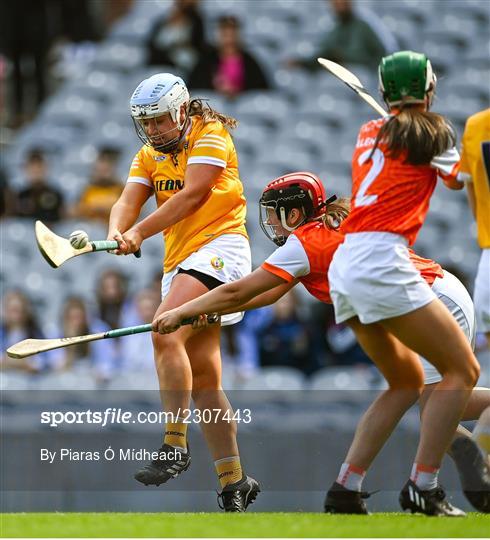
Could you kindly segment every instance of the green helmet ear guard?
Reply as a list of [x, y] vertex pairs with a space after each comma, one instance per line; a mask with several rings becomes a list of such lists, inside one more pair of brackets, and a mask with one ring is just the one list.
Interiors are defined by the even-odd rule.
[[390, 106], [395, 106], [400, 104], [417, 103], [425, 103], [425, 99], [428, 91], [435, 88], [436, 82], [436, 78], [433, 72], [431, 64], [425, 54], [418, 53], [411, 51], [401, 51], [382, 58], [379, 68], [379, 79], [380, 89], [386, 102]]

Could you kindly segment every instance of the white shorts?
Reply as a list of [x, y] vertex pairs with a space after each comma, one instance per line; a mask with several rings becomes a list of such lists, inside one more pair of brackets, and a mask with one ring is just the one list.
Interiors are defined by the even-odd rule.
[[[251, 254], [248, 240], [241, 234], [224, 234], [213, 240], [191, 254], [171, 271], [163, 274], [161, 292], [163, 300], [170, 290], [172, 280], [180, 268], [187, 270], [196, 270], [212, 277], [224, 283], [238, 280], [251, 272]], [[241, 321], [244, 313], [240, 312], [221, 316], [221, 326], [231, 325]]]
[[344, 243], [339, 246], [334, 255], [328, 274], [331, 296], [335, 311], [336, 322], [341, 323], [355, 316], [364, 324], [368, 324], [409, 313], [428, 304], [437, 297], [416, 269], [410, 259], [406, 241], [402, 236], [390, 233], [377, 232], [347, 233]]
[[[475, 324], [475, 312], [472, 300], [468, 292], [460, 280], [450, 273], [444, 270], [444, 278], [437, 278], [432, 286], [432, 289], [439, 299], [444, 303], [463, 331], [472, 347], [474, 346], [475, 336], [476, 331]], [[424, 358], [420, 357], [422, 362], [425, 373], [425, 384], [433, 384], [439, 382], [442, 378], [437, 369]]]
[[477, 324], [478, 331], [485, 333], [490, 333], [490, 248], [485, 248], [482, 252], [478, 268], [474, 289], [474, 300]]

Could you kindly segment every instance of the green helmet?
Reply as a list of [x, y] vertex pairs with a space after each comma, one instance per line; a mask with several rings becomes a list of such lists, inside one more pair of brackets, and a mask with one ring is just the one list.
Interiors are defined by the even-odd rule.
[[402, 103], [424, 103], [428, 90], [435, 88], [436, 82], [436, 78], [433, 72], [431, 64], [425, 54], [418, 53], [411, 51], [401, 51], [382, 58], [379, 68], [379, 77], [380, 89], [386, 102], [390, 107]]

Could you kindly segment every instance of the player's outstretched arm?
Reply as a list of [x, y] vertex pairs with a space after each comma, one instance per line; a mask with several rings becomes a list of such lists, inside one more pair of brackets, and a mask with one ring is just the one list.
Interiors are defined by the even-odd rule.
[[296, 278], [293, 282], [283, 283], [270, 290], [263, 293], [255, 297], [251, 300], [241, 305], [235, 307], [231, 309], [220, 312], [220, 315], [224, 315], [242, 311], [246, 311], [261, 308], [273, 304], [293, 288], [298, 282]]
[[173, 332], [179, 328], [182, 320], [188, 317], [191, 312], [195, 316], [205, 313], [221, 313], [226, 310], [236, 311], [237, 306], [245, 304], [257, 296], [284, 283], [283, 279], [259, 267], [252, 273], [237, 281], [220, 286], [215, 289], [172, 310], [161, 313], [152, 323], [152, 330], [163, 334]]

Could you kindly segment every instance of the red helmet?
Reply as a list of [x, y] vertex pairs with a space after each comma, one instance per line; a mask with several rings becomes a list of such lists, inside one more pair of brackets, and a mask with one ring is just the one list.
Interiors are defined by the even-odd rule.
[[278, 245], [284, 244], [287, 238], [282, 235], [278, 235], [275, 230], [275, 226], [269, 224], [267, 216], [263, 216], [263, 209], [271, 208], [275, 210], [276, 214], [282, 225], [287, 230], [294, 230], [287, 225], [286, 221], [289, 211], [293, 208], [302, 208], [305, 218], [296, 228], [307, 220], [319, 217], [324, 213], [327, 202], [325, 189], [320, 179], [311, 172], [294, 172], [277, 178], [267, 184], [260, 199], [261, 217], [261, 226], [265, 234]]
[[[301, 199], [305, 196], [300, 194], [308, 194], [308, 199], [302, 201], [308, 210], [308, 218], [317, 217], [323, 213], [324, 209], [324, 203], [326, 199], [326, 194], [325, 189], [320, 179], [315, 174], [308, 172], [295, 172], [278, 177], [267, 184], [262, 194], [261, 203], [264, 198], [268, 201], [272, 199], [292, 202], [296, 199]], [[274, 191], [276, 196], [275, 198], [270, 191]]]

